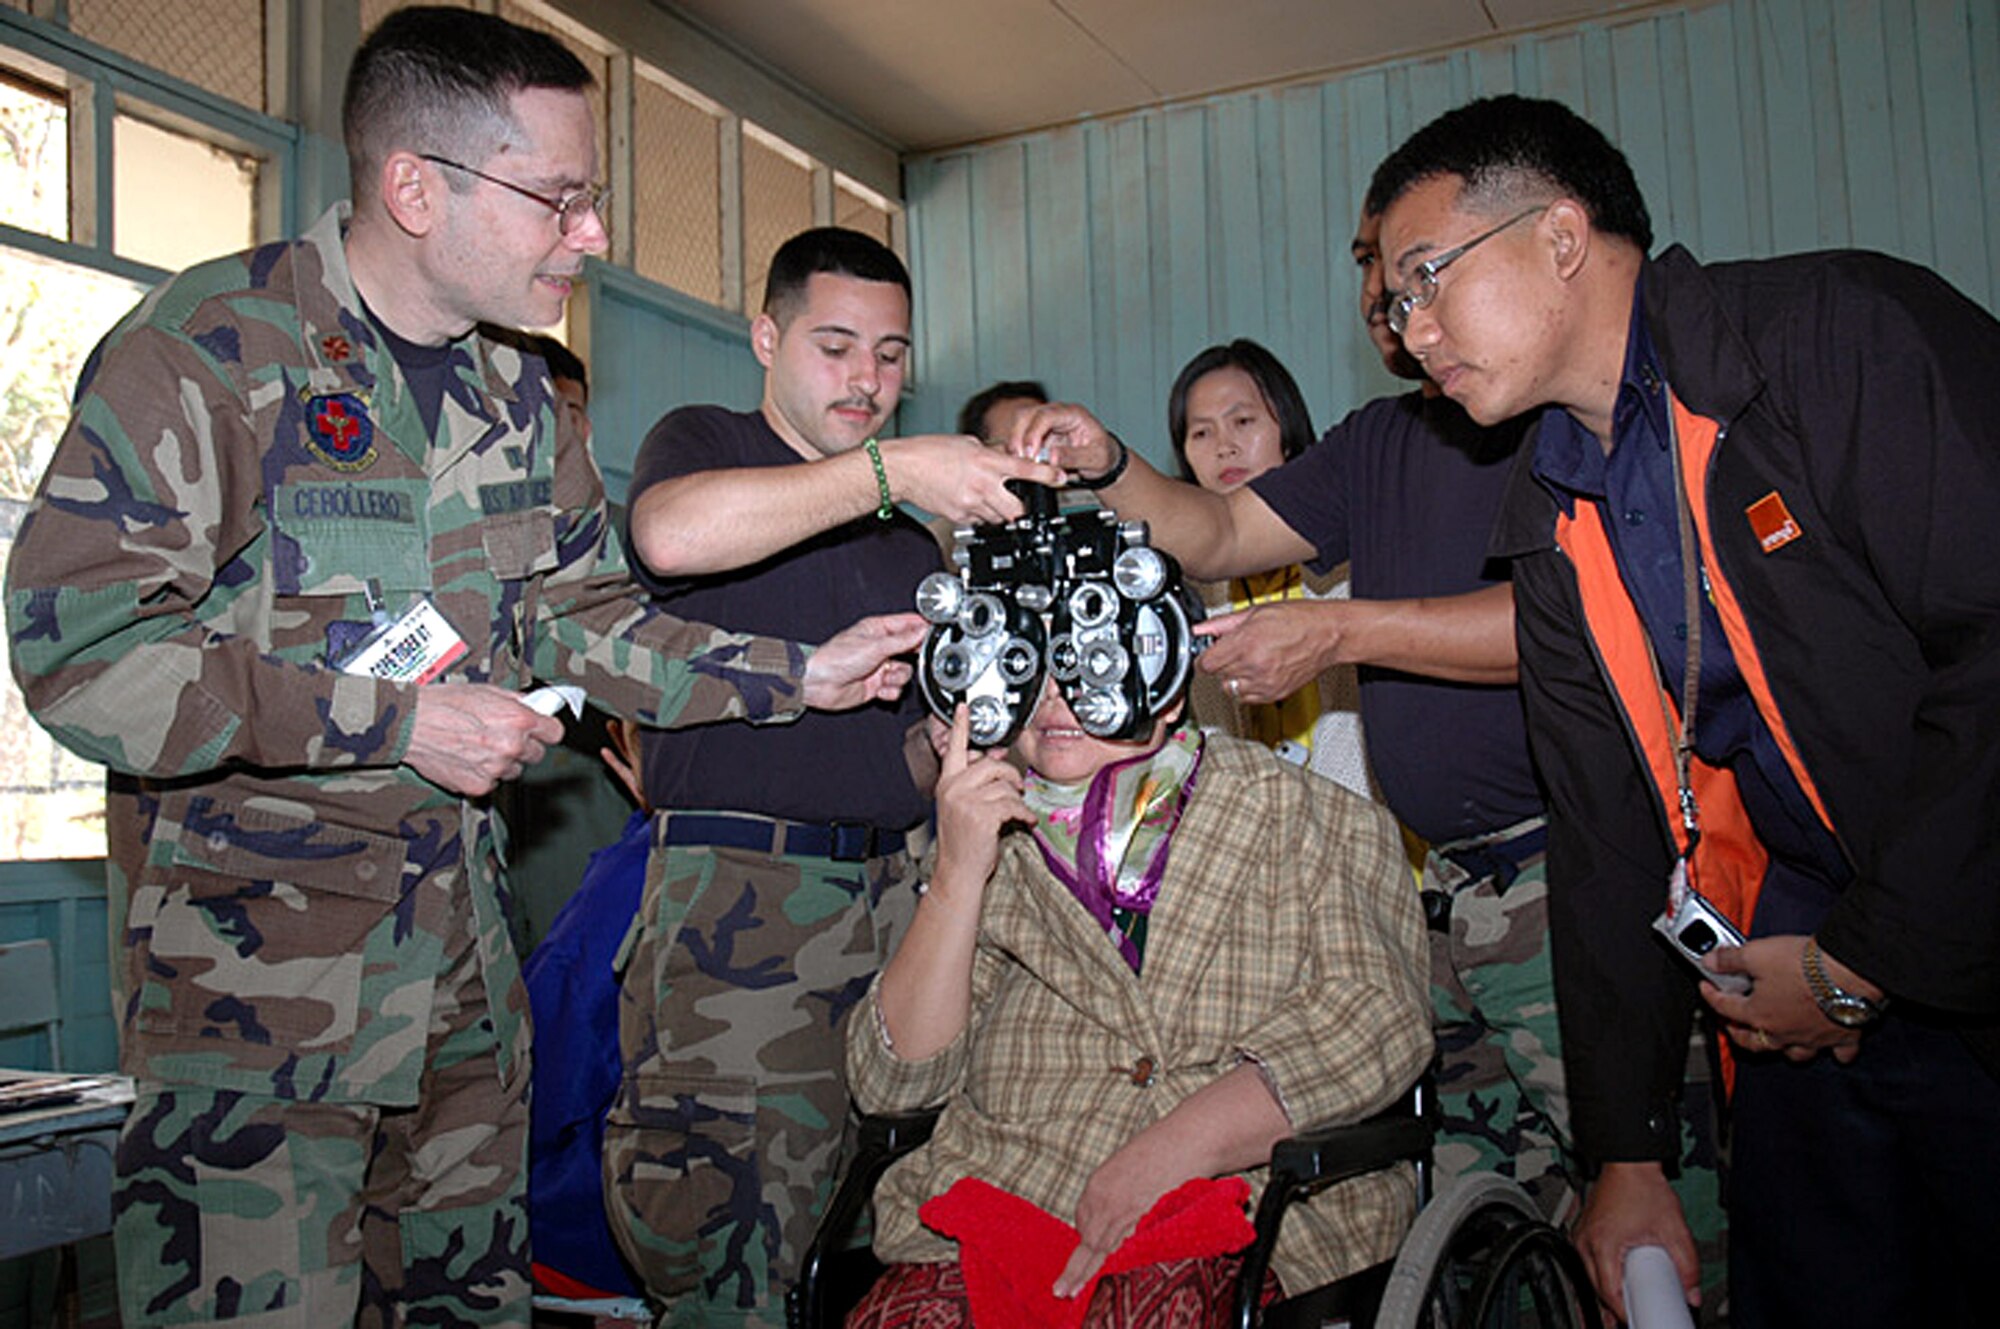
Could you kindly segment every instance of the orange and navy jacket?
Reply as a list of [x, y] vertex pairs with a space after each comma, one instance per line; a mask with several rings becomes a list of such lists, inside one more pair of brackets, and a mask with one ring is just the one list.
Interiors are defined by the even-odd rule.
[[[1989, 1066], [2000, 1068], [2000, 323], [1930, 272], [1880, 255], [1845, 252], [1705, 267], [1676, 246], [1645, 265], [1639, 282], [1649, 331], [1667, 371], [1711, 594], [1746, 683], [1808, 798], [1846, 851], [1856, 875], [1817, 931], [1826, 949], [1903, 1001], [1952, 1013]], [[1513, 560], [1523, 691], [1536, 760], [1549, 791], [1552, 948], [1576, 1142], [1587, 1163], [1670, 1157], [1696, 987], [1650, 931], [1679, 842], [1668, 734], [1639, 624], [1587, 499], [1569, 509], [1532, 473], [1533, 448], [1523, 450], [1496, 533], [1493, 553]], [[1732, 781], [1725, 770], [1700, 773], [1704, 834], [1695, 869], [1706, 893], [1747, 924], [1764, 860], [1747, 820], [1731, 825]]]

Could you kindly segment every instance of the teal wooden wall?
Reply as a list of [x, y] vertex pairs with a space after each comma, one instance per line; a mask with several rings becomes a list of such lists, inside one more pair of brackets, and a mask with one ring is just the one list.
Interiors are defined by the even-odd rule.
[[755, 409], [761, 397], [762, 371], [749, 347], [747, 319], [689, 298], [609, 264], [593, 261], [587, 266], [587, 355], [592, 375], [593, 449], [613, 500], [622, 502], [638, 448], [653, 423], [676, 406], [693, 403], [715, 403], [741, 410]]
[[[0, 863], [0, 943], [39, 938], [49, 938], [55, 949], [60, 1025], [58, 1030], [65, 1070], [113, 1071], [117, 1064], [116, 1028], [111, 1011], [108, 928], [103, 861], [95, 859]], [[41, 1069], [51, 1067], [46, 1037], [38, 1032], [0, 1038], [0, 1066]]]
[[1394, 386], [1361, 335], [1348, 242], [1370, 171], [1391, 148], [1438, 113], [1473, 97], [1509, 91], [1564, 100], [1601, 127], [1630, 157], [1653, 212], [1657, 237], [1717, 260], [1848, 245], [1880, 249], [1932, 266], [1989, 309], [2000, 305], [2000, 4], [1993, 0], [1732, 0], [1608, 21], [1381, 66], [1309, 83], [1224, 96], [915, 159], [905, 165], [910, 245], [918, 298], [918, 394], [905, 411], [910, 429], [947, 429], [962, 399], [995, 378], [1042, 377], [1057, 395], [1089, 403], [1157, 462], [1166, 459], [1165, 394], [1180, 365], [1203, 346], [1243, 334], [1265, 341], [1295, 371], [1320, 425]]

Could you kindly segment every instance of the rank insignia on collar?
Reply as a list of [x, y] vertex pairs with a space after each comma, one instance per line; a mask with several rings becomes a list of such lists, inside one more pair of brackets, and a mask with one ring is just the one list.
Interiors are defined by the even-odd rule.
[[353, 348], [350, 339], [343, 333], [331, 333], [321, 338], [320, 349], [326, 359], [333, 362], [344, 362], [352, 358]]
[[375, 427], [361, 399], [355, 393], [335, 393], [310, 397], [304, 404], [307, 440], [310, 450], [329, 466], [342, 471], [359, 471], [374, 462]]
[[1746, 515], [1764, 553], [1769, 554], [1801, 537], [1803, 532], [1796, 520], [1789, 511], [1781, 496], [1774, 490], [1746, 508]]

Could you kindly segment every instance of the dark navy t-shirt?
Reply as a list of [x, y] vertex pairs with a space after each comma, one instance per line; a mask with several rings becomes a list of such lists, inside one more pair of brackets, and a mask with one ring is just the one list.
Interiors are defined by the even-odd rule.
[[[1316, 571], [1349, 562], [1355, 599], [1389, 599], [1466, 593], [1507, 579], [1505, 567], [1487, 563], [1488, 544], [1525, 421], [1482, 428], [1452, 401], [1416, 393], [1373, 401], [1348, 415], [1302, 456], [1251, 481], [1251, 487], [1279, 518], [1317, 548]], [[1359, 670], [1363, 724], [1370, 761], [1386, 803], [1404, 823], [1433, 844], [1493, 831], [1542, 813], [1542, 800], [1533, 775], [1517, 687], [1460, 684], [1365, 665]]]
[[[929, 810], [914, 785], [903, 750], [906, 732], [925, 712], [914, 685], [896, 704], [876, 703], [837, 715], [810, 711], [793, 722], [754, 726], [737, 721], [645, 732], [642, 748], [646, 794], [656, 808], [732, 810], [813, 822], [853, 819], [886, 829], [907, 829]], [[735, 630], [817, 644], [865, 615], [912, 610], [917, 582], [942, 565], [937, 545], [921, 525], [901, 512], [885, 523], [871, 513], [744, 569], [668, 581], [652, 576], [628, 547], [634, 574], [676, 616]], [[672, 477], [714, 469], [805, 464], [758, 413], [737, 413], [711, 405], [672, 411], [651, 430], [639, 453], [630, 490], [633, 505], [649, 487]]]

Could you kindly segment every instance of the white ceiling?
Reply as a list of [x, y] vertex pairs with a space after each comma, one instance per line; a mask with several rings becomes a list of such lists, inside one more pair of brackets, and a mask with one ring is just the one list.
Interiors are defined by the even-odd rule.
[[1649, 7], [1659, 0], [655, 0], [905, 150], [935, 149], [1170, 101], [1379, 62], [1617, 11]]

